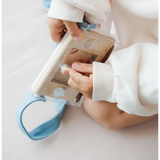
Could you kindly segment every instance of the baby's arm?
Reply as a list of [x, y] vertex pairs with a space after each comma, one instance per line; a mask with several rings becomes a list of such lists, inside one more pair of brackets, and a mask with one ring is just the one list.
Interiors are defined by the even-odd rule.
[[141, 116], [150, 116], [158, 113], [158, 74], [157, 76], [158, 70], [158, 49], [157, 45], [148, 43], [138, 43], [140, 44], [135, 44], [127, 48], [123, 49], [117, 51], [112, 53], [109, 59], [106, 64], [103, 64], [95, 62], [93, 64], [93, 94], [92, 99], [95, 101], [104, 101], [113, 102], [117, 103], [117, 107], [121, 110], [130, 114], [135, 114]]

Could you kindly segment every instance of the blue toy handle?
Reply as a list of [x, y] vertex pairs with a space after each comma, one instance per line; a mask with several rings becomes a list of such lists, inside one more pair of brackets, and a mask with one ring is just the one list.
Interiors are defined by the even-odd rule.
[[35, 140], [39, 140], [45, 138], [54, 132], [59, 128], [61, 122], [61, 118], [63, 113], [64, 107], [65, 109], [66, 102], [65, 100], [57, 99], [55, 99], [55, 104], [57, 112], [57, 114], [50, 120], [46, 122], [29, 132], [26, 129], [23, 124], [22, 120], [22, 116], [25, 109], [31, 104], [37, 101], [41, 101], [45, 102], [46, 100], [47, 99], [43, 96], [35, 96], [33, 92], [30, 92], [25, 98], [20, 105], [17, 111], [17, 122], [19, 127], [25, 135], [26, 134], [30, 139]]

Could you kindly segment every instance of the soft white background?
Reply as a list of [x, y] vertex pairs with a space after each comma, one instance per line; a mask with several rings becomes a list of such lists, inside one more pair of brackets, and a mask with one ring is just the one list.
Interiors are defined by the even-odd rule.
[[[68, 106], [65, 110], [60, 128], [53, 134], [44, 140], [38, 141], [32, 141], [21, 132], [16, 123], [16, 111], [23, 98], [31, 91], [30, 87], [53, 51], [55, 47], [55, 43], [51, 40], [47, 24], [47, 16], [42, 4], [42, 0], [3, 0], [2, 5], [3, 9], [2, 14], [2, 31], [3, 35], [2, 48], [3, 65], [2, 70], [3, 79], [2, 77], [3, 94], [2, 111], [3, 115], [2, 120], [3, 125], [2, 132], [2, 159], [5, 160], [91, 160], [154, 160], [158, 159], [158, 125], [157, 118], [152, 120], [135, 126], [129, 127], [116, 131], [109, 130], [104, 128], [92, 120], [85, 112], [82, 107], [77, 108]], [[53, 102], [49, 102], [45, 103], [37, 103], [28, 108], [24, 114], [24, 122], [28, 130], [33, 129], [33, 128], [54, 116], [55, 110]]]

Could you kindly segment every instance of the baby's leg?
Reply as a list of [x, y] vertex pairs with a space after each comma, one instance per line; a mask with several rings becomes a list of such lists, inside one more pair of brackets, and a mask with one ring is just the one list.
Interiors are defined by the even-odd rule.
[[136, 124], [149, 120], [158, 116], [158, 114], [149, 117], [145, 117], [134, 115], [129, 114], [125, 112], [124, 112], [117, 108], [117, 104], [115, 103], [111, 103], [104, 101], [100, 101], [94, 102], [90, 99], [85, 97], [83, 105], [86, 112], [96, 121], [107, 128], [112, 129], [119, 129], [128, 126]]

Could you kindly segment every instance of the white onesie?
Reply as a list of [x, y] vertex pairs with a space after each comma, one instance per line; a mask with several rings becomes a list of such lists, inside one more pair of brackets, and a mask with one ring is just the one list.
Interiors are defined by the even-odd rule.
[[103, 24], [107, 24], [106, 14], [111, 10], [113, 20], [113, 24], [111, 28], [111, 32], [116, 39], [118, 38], [119, 44], [105, 64], [94, 62], [93, 65], [93, 92], [92, 101], [100, 101], [102, 100], [117, 103], [118, 108], [128, 113], [143, 116], [150, 116], [158, 113], [158, 44], [158, 0], [112, 0], [111, 5], [109, 0], [53, 0], [48, 15], [50, 17], [77, 22], [83, 22], [84, 13], [90, 21], [94, 23]]

